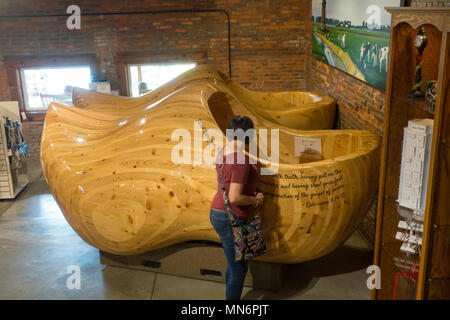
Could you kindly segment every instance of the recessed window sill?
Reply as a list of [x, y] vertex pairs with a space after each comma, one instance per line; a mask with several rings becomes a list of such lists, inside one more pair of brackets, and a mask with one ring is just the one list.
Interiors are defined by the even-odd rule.
[[25, 111], [26, 117], [26, 119], [22, 119], [22, 121], [43, 121], [45, 118], [46, 110], [40, 110], [38, 111]]

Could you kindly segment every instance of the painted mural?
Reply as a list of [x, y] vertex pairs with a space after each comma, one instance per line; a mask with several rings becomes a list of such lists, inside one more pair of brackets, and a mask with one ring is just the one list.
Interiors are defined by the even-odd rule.
[[363, 81], [380, 90], [384, 91], [386, 87], [386, 80], [389, 51], [390, 23], [390, 14], [383, 8], [401, 6], [402, 0], [313, 0], [312, 9], [312, 51], [313, 57], [321, 61], [339, 69]]

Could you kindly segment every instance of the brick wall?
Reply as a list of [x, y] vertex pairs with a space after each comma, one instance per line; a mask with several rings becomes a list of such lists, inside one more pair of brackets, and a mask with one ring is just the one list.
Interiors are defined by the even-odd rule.
[[[186, 52], [199, 51], [206, 53], [206, 63], [215, 65], [224, 72], [228, 73], [228, 49], [226, 16], [222, 13], [171, 13], [131, 16], [83, 16], [83, 14], [95, 12], [118, 12], [207, 9], [223, 9], [229, 13], [231, 22], [231, 49], [233, 78], [249, 89], [273, 91], [301, 89], [305, 87], [305, 69], [309, 24], [305, 24], [308, 11], [309, 1], [287, 0], [211, 0], [183, 1], [179, 0], [153, 1], [100, 0], [94, 1], [80, 0], [75, 3], [80, 6], [82, 15], [81, 30], [70, 30], [66, 28], [65, 17], [39, 18], [0, 18], [0, 100], [11, 100], [3, 60], [3, 56], [29, 55], [96, 54], [101, 77], [108, 79], [114, 89], [119, 88], [114, 58], [119, 53], [149, 51], [153, 53], [167, 55], [169, 60]], [[5, 0], [0, 2], [0, 16], [50, 14], [65, 14], [67, 6], [71, 5], [74, 1], [50, 0], [33, 1], [29, 0]], [[43, 120], [24, 122], [24, 134], [30, 146], [30, 155], [38, 155], [40, 134]]]
[[[377, 134], [381, 136], [383, 132], [384, 102], [384, 93], [346, 74], [315, 59], [311, 59], [311, 69], [308, 89], [328, 94], [336, 99], [338, 107], [338, 127], [342, 129], [355, 129], [366, 130]], [[358, 230], [361, 235], [366, 240], [369, 247], [373, 248], [375, 236], [376, 216], [377, 208], [375, 196], [374, 201], [370, 207], [369, 211], [360, 225]]]
[[339, 109], [339, 122], [340, 128], [347, 129], [363, 129], [377, 134], [381, 136], [383, 129], [384, 105], [384, 92], [378, 90], [368, 85], [361, 81], [357, 80], [335, 68], [333, 68], [312, 58], [311, 65], [313, 71], [310, 77], [311, 89], [317, 91], [323, 92], [333, 97], [337, 100]]
[[23, 134], [26, 142], [29, 147], [29, 150], [27, 156], [34, 157], [39, 156], [40, 144], [40, 140], [42, 132], [43, 126], [43, 121], [40, 120], [36, 121], [26, 121], [26, 120], [22, 122], [23, 124]]

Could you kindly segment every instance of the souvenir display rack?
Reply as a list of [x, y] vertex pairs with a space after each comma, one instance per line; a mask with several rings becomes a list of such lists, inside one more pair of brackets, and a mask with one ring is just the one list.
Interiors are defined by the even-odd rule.
[[1, 131], [0, 144], [0, 199], [13, 199], [25, 188], [29, 181], [28, 179], [26, 161], [25, 156], [27, 152], [27, 146], [23, 138], [22, 129], [22, 125], [20, 119], [19, 111], [17, 102], [0, 102], [0, 127]]

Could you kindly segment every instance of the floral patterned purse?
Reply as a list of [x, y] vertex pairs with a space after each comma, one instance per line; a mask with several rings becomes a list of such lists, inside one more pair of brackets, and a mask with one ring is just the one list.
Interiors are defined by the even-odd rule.
[[226, 192], [222, 177], [221, 166], [219, 166], [219, 178], [222, 190], [224, 200], [229, 216], [232, 225], [234, 237], [235, 261], [238, 262], [248, 260], [263, 254], [266, 252], [266, 247], [263, 235], [263, 231], [261, 225], [261, 218], [258, 209], [256, 212], [254, 219], [239, 226], [232, 213], [231, 207]]

